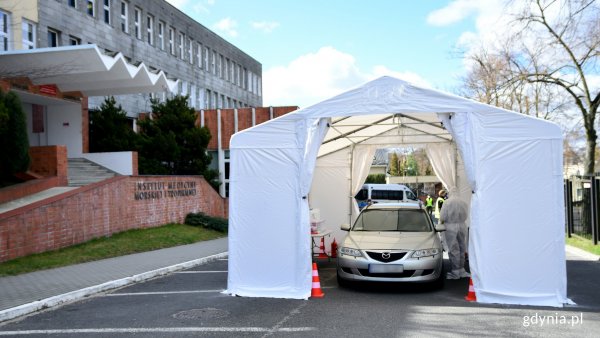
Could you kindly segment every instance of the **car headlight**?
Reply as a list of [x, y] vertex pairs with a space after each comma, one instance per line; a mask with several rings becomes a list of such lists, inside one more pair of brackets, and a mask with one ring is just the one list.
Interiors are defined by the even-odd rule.
[[434, 256], [440, 253], [440, 249], [436, 248], [429, 248], [431, 249], [426, 249], [416, 250], [412, 255], [413, 258], [419, 258], [423, 257]]
[[352, 256], [359, 257], [363, 256], [362, 255], [361, 251], [353, 248], [343, 247], [339, 250], [342, 254]]

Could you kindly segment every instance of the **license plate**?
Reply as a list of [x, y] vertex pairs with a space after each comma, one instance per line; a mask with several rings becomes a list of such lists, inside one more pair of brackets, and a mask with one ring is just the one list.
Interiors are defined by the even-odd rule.
[[369, 267], [369, 272], [372, 273], [402, 273], [403, 271], [403, 265], [397, 264], [370, 264]]

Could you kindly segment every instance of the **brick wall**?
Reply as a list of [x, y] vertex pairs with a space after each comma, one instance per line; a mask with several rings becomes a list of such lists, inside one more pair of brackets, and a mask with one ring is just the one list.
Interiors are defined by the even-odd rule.
[[[222, 149], [229, 150], [229, 142], [232, 136], [235, 132], [235, 113], [236, 109], [221, 109], [221, 142]], [[258, 124], [265, 122], [271, 119], [271, 110], [272, 110], [273, 119], [299, 109], [295, 106], [282, 106], [280, 107], [260, 107], [254, 108], [254, 112], [255, 123]], [[218, 150], [218, 114], [217, 109], [208, 109], [204, 111], [204, 126], [210, 130], [212, 136], [207, 148], [210, 150]], [[238, 132], [253, 126], [253, 108], [237, 108]], [[201, 125], [200, 114], [198, 111], [198, 125]]]
[[64, 179], [64, 183], [66, 184], [68, 170], [67, 157], [67, 150], [65, 145], [54, 145], [52, 146], [40, 146], [30, 147], [29, 152], [31, 160], [29, 170], [46, 177], [51, 176], [57, 176]]
[[0, 214], [0, 262], [35, 253], [58, 249], [130, 229], [154, 227], [173, 222], [182, 223], [189, 212], [203, 212], [211, 216], [227, 217], [227, 200], [220, 197], [216, 191], [200, 176], [119, 176], [108, 180], [77, 189], [16, 209]]

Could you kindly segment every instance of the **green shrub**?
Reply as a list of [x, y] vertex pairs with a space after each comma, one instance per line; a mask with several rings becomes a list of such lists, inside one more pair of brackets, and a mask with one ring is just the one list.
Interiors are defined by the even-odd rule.
[[223, 218], [208, 216], [201, 212], [197, 213], [190, 213], [186, 216], [185, 220], [185, 224], [193, 226], [198, 226], [214, 230], [221, 232], [228, 232], [228, 220]]

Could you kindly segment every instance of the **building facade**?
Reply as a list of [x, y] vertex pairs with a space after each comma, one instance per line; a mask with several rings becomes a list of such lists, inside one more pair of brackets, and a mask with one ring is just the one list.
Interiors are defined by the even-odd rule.
[[[111, 55], [121, 53], [132, 64], [143, 62], [151, 71], [162, 70], [171, 78], [179, 80], [178, 94], [188, 95], [190, 105], [197, 109], [237, 108], [262, 106], [262, 65], [244, 52], [163, 0], [2, 0], [0, 4], [0, 51], [4, 51], [86, 44], [95, 44], [105, 53]], [[116, 96], [119, 102], [132, 118], [150, 110], [150, 95], [163, 100], [167, 94], [163, 93]], [[104, 97], [89, 97], [89, 107], [99, 106], [103, 101]]]

